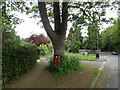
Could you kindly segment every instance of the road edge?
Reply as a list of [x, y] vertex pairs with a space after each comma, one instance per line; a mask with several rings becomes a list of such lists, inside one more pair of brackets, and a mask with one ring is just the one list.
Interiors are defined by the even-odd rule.
[[101, 71], [103, 71], [104, 68], [106, 64], [109, 60], [108, 58], [107, 61], [105, 61], [100, 65], [98, 74], [93, 82], [91, 86], [91, 88], [94, 88], [98, 79], [100, 75]]

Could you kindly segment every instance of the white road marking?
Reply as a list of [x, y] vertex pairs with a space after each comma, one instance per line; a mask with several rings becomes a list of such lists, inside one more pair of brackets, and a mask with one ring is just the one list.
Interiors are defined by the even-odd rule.
[[106, 63], [107, 62], [103, 62], [99, 68], [99, 71], [102, 71]]

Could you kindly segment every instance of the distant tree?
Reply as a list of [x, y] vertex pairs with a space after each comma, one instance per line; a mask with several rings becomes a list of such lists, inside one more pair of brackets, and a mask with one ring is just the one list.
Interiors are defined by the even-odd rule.
[[38, 46], [42, 44], [46, 45], [51, 42], [49, 41], [51, 40], [49, 40], [42, 34], [36, 35], [38, 34], [33, 34], [28, 38], [24, 39], [25, 42], [31, 42]]
[[[50, 38], [53, 45], [54, 50], [54, 54], [58, 54], [59, 55], [64, 52], [64, 42], [66, 34], [67, 28], [67, 22], [69, 21], [74, 22], [78, 21], [80, 26], [88, 26], [88, 24], [92, 22], [96, 23], [101, 22], [108, 22], [108, 20], [104, 17], [106, 13], [106, 8], [109, 7], [112, 9], [114, 8], [114, 4], [118, 2], [111, 3], [111, 4], [107, 2], [59, 2], [61, 0], [57, 0], [58, 2], [50, 2], [52, 3], [46, 2], [38, 2], [38, 6], [36, 6], [36, 5], [31, 8], [32, 4], [31, 2], [30, 5], [26, 5], [25, 2], [10, 2], [6, 5], [10, 7], [11, 7], [12, 11], [15, 11], [26, 12], [26, 14], [29, 14], [34, 13], [33, 17], [38, 18], [36, 17], [40, 18], [41, 16], [41, 20], [40, 21], [42, 22], [46, 32], [49, 37]], [[51, 18], [54, 24], [54, 28], [52, 28], [50, 22], [51, 24]], [[79, 11], [77, 12], [75, 14], [75, 11]], [[38, 15], [39, 13], [40, 11], [40, 15]], [[16, 7], [18, 8], [13, 8]]]
[[83, 37], [81, 35], [81, 26], [79, 25], [75, 22], [74, 24], [73, 22], [73, 27], [70, 29], [69, 34], [66, 40], [65, 45], [65, 49], [70, 52], [77, 53], [79, 49], [81, 49], [83, 45], [82, 46], [83, 42]]
[[96, 23], [96, 25], [94, 24], [90, 24], [88, 27], [88, 31], [87, 35], [88, 33], [88, 38], [89, 48], [92, 50], [97, 50], [98, 49], [99, 35], [99, 27]]

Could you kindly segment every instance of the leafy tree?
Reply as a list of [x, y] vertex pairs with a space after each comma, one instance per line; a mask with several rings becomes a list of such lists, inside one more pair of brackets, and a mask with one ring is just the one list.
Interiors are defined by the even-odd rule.
[[[13, 32], [17, 24], [19, 24], [23, 22], [23, 21], [24, 20], [20, 19], [13, 14], [11, 14], [10, 6], [9, 3], [3, 2], [1, 4], [2, 8], [1, 9], [2, 16], [1, 14], [1, 20], [2, 24], [1, 22], [2, 26], [1, 24], [1, 29], [6, 31]], [[11, 6], [12, 9], [14, 5], [13, 3], [13, 6]], [[16, 8], [18, 7], [14, 7], [14, 9]], [[19, 2], [19, 4], [20, 4], [20, 3]]]
[[77, 53], [79, 49], [83, 48], [83, 37], [81, 35], [81, 28], [78, 24], [77, 26], [77, 23], [73, 23], [73, 27], [70, 29], [69, 34], [67, 38], [67, 42], [66, 40], [65, 45], [66, 50], [70, 52]]
[[38, 46], [42, 44], [46, 45], [51, 42], [49, 41], [51, 40], [49, 40], [42, 34], [36, 35], [38, 34], [32, 34], [30, 37], [25, 39], [24, 41], [27, 42], [31, 42]]
[[43, 25], [46, 31], [52, 42], [54, 49], [54, 53], [56, 54], [60, 54], [64, 52], [64, 41], [66, 33], [67, 28], [67, 24], [68, 10], [68, 2], [63, 2], [62, 5], [62, 15], [60, 15], [60, 7], [59, 2], [53, 2], [53, 6], [54, 20], [55, 27], [54, 30], [51, 28], [47, 13], [47, 10], [45, 6], [45, 2], [38, 2], [38, 5], [41, 17], [41, 21], [43, 22]]
[[102, 50], [113, 51], [115, 51], [120, 52], [120, 47], [119, 49], [120, 45], [119, 36], [120, 36], [120, 32], [119, 29], [120, 31], [119, 24], [120, 20], [118, 19], [119, 20], [115, 20], [115, 23], [114, 21], [113, 26], [108, 27], [106, 30], [102, 31], [101, 36], [101, 46]]
[[[2, 78], [2, 82], [0, 84], [2, 83], [3, 87], [5, 86], [8, 81], [14, 78], [18, 77], [23, 73], [30, 70], [37, 62], [37, 60], [39, 57], [37, 53], [37, 47], [31, 43], [27, 43], [21, 40], [20, 41], [20, 37], [16, 35], [15, 30], [14, 30], [16, 26], [16, 25], [21, 23], [21, 20], [14, 15], [10, 13], [9, 7], [10, 3], [0, 2], [0, 7], [2, 4], [2, 8], [1, 6], [0, 9], [2, 13], [2, 15], [0, 15], [0, 33], [2, 33], [2, 36], [1, 34], [0, 39], [2, 39], [2, 45], [1, 45], [1, 41], [0, 44], [0, 48], [1, 50], [1, 46], [2, 46], [2, 76], [1, 74]], [[14, 3], [13, 6], [10, 7], [14, 9], [16, 8], [17, 10], [17, 7], [13, 8], [14, 5]], [[18, 3], [17, 5], [19, 5]], [[1, 65], [0, 67], [1, 69]], [[0, 54], [1, 55], [1, 52]], [[0, 58], [1, 60], [1, 57]]]
[[88, 30], [88, 38], [89, 48], [92, 50], [97, 50], [98, 49], [97, 46], [98, 48], [98, 44], [99, 38], [98, 40], [99, 36], [98, 38], [99, 34], [99, 27], [97, 25], [91, 24], [93, 25], [89, 25]]
[[[58, 2], [47, 3], [43, 2], [38, 2], [38, 6], [33, 6], [32, 8], [26, 5], [25, 6], [25, 2], [21, 3], [16, 3], [18, 2], [12, 4], [12, 10], [20, 11], [22, 12], [26, 12], [28, 14], [34, 12], [33, 18], [34, 17], [40, 17], [41, 15], [41, 20], [46, 31], [52, 42], [54, 49], [54, 54], [60, 54], [64, 52], [64, 43], [67, 27], [67, 22], [68, 20], [72, 22], [74, 22], [78, 21], [81, 26], [87, 26], [92, 22], [96, 23], [101, 22], [108, 22], [104, 16], [105, 16], [105, 11], [106, 7], [107, 7], [111, 6], [113, 9], [114, 5], [110, 5], [110, 3], [106, 2], [64, 2], [60, 3], [59, 0], [57, 0]], [[50, 22], [51, 20], [54, 24], [54, 28], [53, 30], [50, 24]], [[40, 11], [40, 16], [38, 15], [38, 11]], [[76, 13], [73, 11], [77, 10], [77, 12]], [[8, 5], [10, 6], [11, 4], [9, 3]], [[15, 7], [16, 5], [17, 9], [13, 7]], [[116, 3], [111, 3], [114, 4]], [[31, 2], [30, 4], [32, 4]]]
[[[79, 23], [77, 24], [84, 25], [84, 26], [89, 24], [88, 23], [92, 22], [96, 23], [104, 21], [108, 22], [108, 20], [107, 20], [103, 17], [101, 16], [105, 16], [105, 11], [106, 7], [109, 7], [110, 6], [109, 3], [103, 2], [81, 2], [73, 3], [63, 2], [61, 8], [62, 6], [62, 10], [60, 13], [60, 5], [59, 0], [57, 1], [59, 2], [53, 2], [51, 6], [53, 6], [54, 23], [55, 27], [54, 29], [51, 28], [47, 13], [46, 5], [45, 2], [38, 2], [38, 5], [41, 17], [41, 21], [43, 22], [43, 25], [45, 29], [53, 44], [54, 49], [54, 53], [56, 54], [60, 54], [60, 53], [64, 52], [64, 41], [66, 33], [67, 27], [67, 20], [74, 21], [78, 21]], [[80, 10], [76, 13], [71, 12], [75, 10], [76, 9]], [[68, 8], [75, 8], [71, 11], [70, 11], [71, 9], [68, 10]], [[68, 12], [69, 10], [69, 14]]]

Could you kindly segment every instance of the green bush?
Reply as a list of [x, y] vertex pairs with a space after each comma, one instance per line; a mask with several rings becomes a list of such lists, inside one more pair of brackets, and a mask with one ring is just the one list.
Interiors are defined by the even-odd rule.
[[5, 39], [3, 44], [2, 47], [2, 81], [3, 87], [9, 80], [13, 80], [11, 79], [18, 77], [23, 73], [31, 69], [37, 62], [38, 56], [37, 51], [37, 47], [31, 43], [29, 43], [22, 41], [18, 39]]
[[49, 45], [48, 43], [48, 49], [51, 54], [53, 51], [53, 46], [51, 42]]
[[52, 72], [54, 77], [57, 78], [64, 76], [65, 74], [69, 74], [75, 71], [80, 69], [80, 62], [78, 58], [74, 56], [61, 55], [60, 58], [60, 66], [54, 66], [53, 56], [51, 59], [50, 59], [48, 68], [50, 72]]
[[40, 56], [44, 56], [48, 54], [49, 52], [48, 47], [45, 45], [43, 44], [38, 47], [39, 50], [40, 48]]

